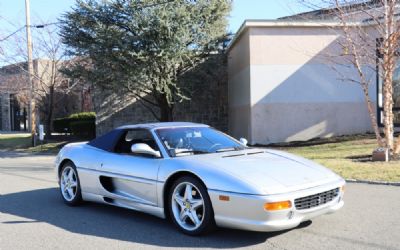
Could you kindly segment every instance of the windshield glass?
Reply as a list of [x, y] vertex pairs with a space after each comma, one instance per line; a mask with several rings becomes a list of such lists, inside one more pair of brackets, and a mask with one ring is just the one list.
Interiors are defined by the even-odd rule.
[[198, 154], [222, 152], [241, 150], [245, 149], [246, 147], [223, 133], [208, 127], [181, 127], [177, 128], [168, 128], [155, 130], [171, 157]]

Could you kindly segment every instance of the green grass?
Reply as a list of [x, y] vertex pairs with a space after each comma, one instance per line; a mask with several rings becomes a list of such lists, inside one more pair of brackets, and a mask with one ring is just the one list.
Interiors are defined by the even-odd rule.
[[63, 146], [68, 142], [52, 142], [41, 145], [40, 144], [34, 147], [29, 147], [23, 150], [24, 152], [37, 153], [42, 153], [57, 154], [62, 147]]
[[377, 147], [376, 140], [368, 136], [354, 136], [350, 137], [343, 137], [342, 140], [338, 140], [338, 136], [336, 141], [318, 145], [296, 146], [284, 145], [286, 146], [279, 149], [296, 154], [315, 161], [331, 169], [340, 175], [347, 179], [373, 180], [395, 182], [400, 182], [400, 161], [382, 162], [371, 162], [370, 157], [373, 150]]
[[12, 150], [24, 148], [28, 147], [31, 143], [31, 138], [29, 134], [0, 134], [0, 150]]
[[29, 134], [0, 134], [0, 150], [7, 150], [11, 151], [12, 150], [20, 152], [37, 153], [52, 153], [56, 154], [59, 150], [67, 142], [53, 142], [45, 143], [42, 145], [40, 144], [34, 147], [31, 147], [31, 138]]

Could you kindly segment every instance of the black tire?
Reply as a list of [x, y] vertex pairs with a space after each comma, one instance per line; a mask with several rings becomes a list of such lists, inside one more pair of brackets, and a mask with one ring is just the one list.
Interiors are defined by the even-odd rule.
[[[82, 198], [80, 182], [78, 174], [76, 167], [73, 162], [69, 161], [64, 163], [61, 169], [59, 179], [59, 190], [62, 198], [65, 203], [70, 206], [76, 206], [82, 203]], [[69, 171], [67, 170], [74, 171], [75, 178], [74, 179], [76, 182], [76, 187], [72, 188], [75, 192], [73, 193], [75, 193], [74, 197], [69, 197], [72, 199], [67, 199], [65, 196], [68, 194], [63, 194], [62, 181], [64, 171]]]
[[[167, 203], [169, 216], [173, 222], [176, 227], [182, 232], [188, 235], [194, 236], [203, 234], [208, 233], [214, 230], [216, 226], [215, 225], [214, 214], [211, 201], [206, 188], [202, 182], [196, 178], [189, 176], [183, 176], [176, 180], [171, 187], [168, 193]], [[175, 189], [181, 184], [184, 185], [185, 183], [189, 183], [196, 188], [195, 193], [198, 191], [203, 199], [203, 206], [201, 207], [202, 215], [202, 220], [200, 226], [192, 230], [189, 230], [181, 226], [177, 220], [174, 215], [172, 200]]]

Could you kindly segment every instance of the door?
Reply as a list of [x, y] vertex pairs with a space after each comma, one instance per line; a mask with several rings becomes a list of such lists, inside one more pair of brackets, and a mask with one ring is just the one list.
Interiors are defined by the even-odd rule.
[[124, 132], [118, 141], [113, 152], [108, 152], [102, 160], [98, 170], [101, 174], [100, 181], [108, 198], [117, 199], [143, 204], [157, 206], [157, 179], [158, 171], [162, 158], [156, 158], [152, 156], [143, 154], [135, 154], [131, 153], [131, 146], [136, 143], [145, 143], [157, 151], [160, 151], [150, 131], [143, 129], [131, 129]]

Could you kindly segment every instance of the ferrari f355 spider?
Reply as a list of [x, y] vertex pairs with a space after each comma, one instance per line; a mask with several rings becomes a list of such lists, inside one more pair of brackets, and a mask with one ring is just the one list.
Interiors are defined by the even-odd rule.
[[216, 226], [258, 231], [277, 231], [293, 228], [303, 222], [320, 215], [334, 212], [342, 207], [345, 181], [339, 176], [321, 165], [291, 154], [271, 149], [248, 147], [245, 139], [237, 140], [206, 125], [191, 123], [159, 123], [132, 125], [117, 128], [108, 133], [89, 142], [75, 143], [68, 144], [62, 148], [56, 159], [56, 170], [62, 198], [70, 206], [78, 205], [82, 201], [98, 202], [145, 212], [163, 218], [170, 218], [175, 225], [186, 234], [197, 235], [208, 231]]

